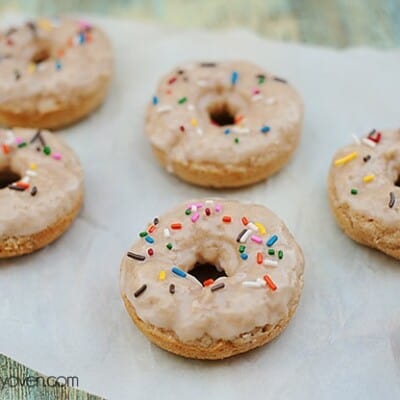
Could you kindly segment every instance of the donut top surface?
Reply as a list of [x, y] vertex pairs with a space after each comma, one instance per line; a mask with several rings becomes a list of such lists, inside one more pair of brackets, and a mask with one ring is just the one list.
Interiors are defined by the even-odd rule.
[[[242, 204], [235, 201], [206, 200], [190, 202], [177, 207], [162, 217], [154, 219], [145, 230], [139, 233], [139, 238], [121, 262], [121, 291], [128, 299], [141, 319], [158, 327], [174, 331], [181, 340], [190, 341], [208, 335], [214, 338], [231, 339], [259, 327], [277, 323], [288, 315], [291, 308], [298, 302], [302, 288], [304, 262], [301, 250], [281, 220], [264, 206]], [[218, 272], [214, 279], [203, 274], [202, 283], [192, 275], [195, 267], [209, 271], [210, 263]]]
[[0, 36], [0, 107], [15, 112], [34, 112], [46, 113], [57, 109], [60, 104], [78, 102], [80, 98], [86, 94], [91, 94], [97, 89], [99, 80], [104, 80], [110, 76], [112, 67], [112, 58], [110, 45], [106, 36], [102, 31], [86, 22], [63, 18], [50, 20], [44, 19], [30, 22], [18, 27], [13, 27], [4, 32]]
[[199, 63], [185, 64], [173, 70], [161, 80], [152, 101], [147, 110], [146, 123], [146, 131], [153, 145], [167, 153], [170, 160], [178, 160], [182, 162], [189, 162], [227, 164], [238, 164], [251, 161], [257, 163], [257, 157], [264, 158], [291, 151], [297, 141], [302, 121], [303, 107], [299, 95], [285, 80], [262, 71], [260, 67], [246, 62]]
[[346, 146], [335, 154], [330, 174], [330, 180], [335, 192], [334, 201], [334, 206], [348, 205], [352, 210], [382, 222], [387, 226], [400, 228], [400, 130], [390, 130], [378, 131], [374, 129], [368, 134], [356, 143]]
[[83, 174], [79, 161], [73, 151], [59, 138], [47, 131], [16, 128], [12, 130], [0, 130], [0, 236], [27, 235], [40, 232], [73, 210], [83, 195]]

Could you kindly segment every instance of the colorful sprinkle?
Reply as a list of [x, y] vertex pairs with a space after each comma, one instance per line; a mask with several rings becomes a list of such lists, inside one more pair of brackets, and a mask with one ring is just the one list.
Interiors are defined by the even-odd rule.
[[239, 253], [244, 253], [244, 252], [246, 248], [244, 245], [240, 245], [238, 251], [239, 249]]
[[265, 82], [266, 78], [266, 76], [262, 74], [258, 74], [257, 76], [258, 82], [258, 84], [263, 84]]
[[178, 104], [183, 104], [187, 101], [187, 97], [183, 97], [178, 100]]
[[156, 226], [154, 225], [150, 225], [149, 229], [148, 227], [148, 232], [149, 234], [153, 233], [156, 229]]
[[55, 64], [53, 65], [55, 65], [55, 69], [57, 70], [61, 70], [62, 66], [61, 62], [59, 60], [55, 60]]
[[225, 286], [226, 285], [222, 282], [220, 283], [219, 283], [215, 285], [210, 288], [211, 292], [213, 292], [224, 288]]
[[286, 85], [287, 81], [287, 80], [277, 77], [274, 77], [273, 79], [278, 82], [283, 83], [285, 83]]
[[237, 83], [239, 76], [238, 72], [237, 71], [233, 71], [231, 75], [231, 84], [234, 85]]
[[170, 232], [168, 228], [164, 228], [163, 233], [165, 238], [166, 237], [170, 237]]
[[205, 208], [205, 212], [206, 216], [210, 216], [211, 215], [211, 211], [210, 208], [206, 207], [208, 208]]
[[214, 282], [214, 280], [212, 279], [208, 279], [203, 282], [203, 286], [207, 287], [208, 286], [212, 285]]
[[195, 212], [191, 217], [191, 221], [194, 223], [199, 219], [200, 215], [198, 212]]
[[175, 286], [174, 284], [170, 284], [169, 287], [169, 292], [170, 294], [174, 294], [175, 292]]
[[357, 195], [358, 194], [358, 190], [356, 188], [352, 188], [350, 192], [352, 195]]
[[159, 276], [159, 280], [164, 281], [166, 277], [166, 273], [163, 269], [161, 272], [160, 270]]
[[247, 260], [248, 258], [248, 254], [246, 253], [241, 253], [240, 256], [243, 260]]
[[139, 237], [143, 237], [142, 238], [147, 236], [149, 234], [145, 231], [143, 231], [139, 233]]
[[370, 174], [368, 175], [367, 175], [363, 177], [363, 181], [366, 183], [368, 183], [374, 180], [375, 177], [374, 174]]
[[180, 277], [184, 278], [188, 275], [187, 274], [186, 272], [182, 270], [177, 267], [172, 267], [171, 271], [176, 275]]
[[278, 239], [278, 236], [276, 235], [272, 235], [274, 236], [271, 236], [269, 240], [266, 243], [267, 246], [270, 247], [276, 243]]
[[279, 259], [283, 259], [284, 255], [283, 251], [281, 250], [279, 250], [278, 253], [278, 257]]
[[369, 155], [365, 155], [367, 156], [363, 157], [363, 161], [366, 162], [367, 162], [371, 159], [371, 155], [367, 154]]
[[255, 222], [254, 224], [257, 228], [261, 235], [267, 234], [266, 233], [266, 229], [263, 224], [259, 223], [260, 222]]
[[263, 133], [266, 133], [270, 131], [270, 127], [265, 125], [266, 126], [264, 126], [259, 130]]
[[168, 84], [170, 85], [176, 82], [177, 78], [175, 77], [173, 77], [168, 80]]
[[185, 214], [188, 215], [192, 214], [191, 213], [191, 209], [189, 208], [185, 210]]
[[127, 254], [127, 256], [133, 259], [140, 261], [144, 261], [146, 257], [143, 255], [142, 255], [135, 253], [129, 251]]
[[249, 221], [246, 217], [242, 217], [241, 220], [242, 223], [245, 227], [249, 222]]
[[335, 166], [341, 165], [346, 163], [356, 158], [359, 155], [355, 152], [353, 152], [341, 158], [335, 160], [334, 163]]
[[153, 96], [152, 100], [152, 104], [155, 105], [157, 105], [159, 102], [159, 100], [157, 96]]
[[267, 266], [271, 266], [275, 267], [278, 266], [278, 261], [274, 260], [265, 259], [263, 263], [263, 264]]
[[44, 154], [49, 155], [51, 154], [51, 148], [48, 146], [44, 146], [43, 151]]
[[150, 247], [147, 251], [147, 252], [149, 256], [153, 256], [154, 254], [154, 250], [151, 248]]
[[38, 190], [36, 186], [33, 186], [31, 190], [31, 196], [36, 196], [36, 195], [38, 192]]
[[52, 157], [54, 160], [58, 160], [58, 161], [62, 159], [62, 155], [59, 153], [53, 153]]
[[226, 223], [231, 223], [232, 221], [232, 220], [231, 216], [223, 216], [222, 219], [223, 222]]
[[257, 263], [258, 264], [262, 264], [263, 262], [263, 254], [259, 252], [258, 252], [256, 257]]
[[237, 242], [241, 242], [241, 240], [243, 236], [247, 231], [247, 229], [243, 229], [238, 235], [236, 239]]
[[275, 255], [275, 250], [273, 249], [268, 249], [268, 255]]
[[372, 148], [376, 147], [376, 143], [369, 138], [362, 138], [362, 143], [363, 143]]
[[278, 288], [277, 287], [276, 285], [269, 276], [270, 275], [264, 275], [264, 277], [263, 277], [266, 283], [271, 290], [274, 291]]
[[182, 224], [180, 223], [174, 223], [170, 225], [171, 229], [175, 230], [179, 230], [182, 229]]
[[214, 209], [216, 213], [217, 211], [217, 213], [221, 212], [222, 208], [222, 206], [220, 204], [216, 204]]
[[172, 242], [171, 244], [170, 242], [166, 244], [166, 247], [168, 250], [172, 250], [173, 247]]
[[251, 238], [252, 241], [256, 243], [261, 244], [262, 242], [262, 238], [256, 235], [252, 235]]
[[253, 281], [243, 281], [242, 284], [242, 286], [249, 288], [260, 288], [265, 286], [265, 282]]
[[224, 134], [228, 135], [230, 133], [230, 129], [228, 128], [224, 130]]
[[146, 236], [145, 239], [148, 243], [152, 244], [154, 243], [154, 239], [150, 236]]
[[147, 288], [147, 285], [145, 284], [143, 285], [138, 289], [136, 291], [134, 294], [135, 299], [136, 298], [140, 296], [140, 295], [144, 293]]

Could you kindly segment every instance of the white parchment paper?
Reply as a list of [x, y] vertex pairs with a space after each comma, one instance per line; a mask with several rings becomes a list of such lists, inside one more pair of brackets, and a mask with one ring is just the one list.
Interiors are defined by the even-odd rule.
[[[400, 123], [400, 52], [357, 49], [340, 51], [265, 41], [242, 29], [225, 32], [179, 31], [144, 24], [92, 18], [108, 32], [115, 50], [115, 75], [107, 101], [101, 109], [82, 122], [58, 133], [78, 152], [85, 170], [86, 198], [83, 210], [69, 231], [57, 242], [32, 255], [0, 262], [0, 351], [48, 375], [78, 375], [81, 388], [114, 399], [174, 399], [186, 397], [192, 399], [244, 399], [252, 396], [267, 399], [400, 399], [400, 263], [376, 252], [355, 244], [338, 229], [329, 210], [325, 183], [329, 164], [336, 149], [352, 140], [351, 133], [363, 134], [372, 128], [398, 127]], [[122, 256], [143, 226], [152, 218], [185, 199], [204, 196], [220, 196], [265, 204], [283, 218], [303, 248], [306, 259], [305, 286], [298, 312], [285, 332], [274, 342], [256, 351], [222, 362], [205, 362], [186, 360], [167, 353], [150, 344], [134, 326], [124, 308], [119, 293], [119, 264]], [[303, 137], [298, 151], [284, 170], [266, 182], [245, 189], [219, 192], [190, 186], [165, 172], [155, 162], [143, 132], [143, 112], [159, 77], [175, 65], [187, 60], [217, 60], [222, 59], [248, 59], [291, 81], [304, 96], [306, 114]]]

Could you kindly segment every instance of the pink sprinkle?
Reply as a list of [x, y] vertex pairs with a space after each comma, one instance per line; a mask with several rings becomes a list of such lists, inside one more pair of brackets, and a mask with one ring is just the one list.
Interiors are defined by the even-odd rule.
[[18, 145], [22, 143], [23, 142], [23, 138], [19, 137], [15, 137], [15, 143]]
[[197, 208], [199, 209], [203, 207], [203, 203], [200, 202], [196, 204]]
[[258, 89], [253, 89], [253, 95], [255, 95], [260, 94], [260, 90]]
[[87, 30], [91, 29], [92, 25], [87, 21], [84, 20], [80, 20], [79, 23], [80, 28], [84, 30]]
[[200, 215], [197, 211], [196, 213], [194, 213], [191, 217], [191, 221], [194, 223], [199, 219]]
[[216, 212], [220, 212], [222, 210], [222, 206], [220, 204], [216, 204], [215, 206], [215, 210]]
[[52, 158], [56, 160], [60, 160], [62, 159], [62, 155], [59, 153], [53, 153], [52, 156]]
[[256, 243], [261, 244], [262, 242], [262, 238], [258, 237], [260, 236], [252, 235], [251, 238], [252, 241]]

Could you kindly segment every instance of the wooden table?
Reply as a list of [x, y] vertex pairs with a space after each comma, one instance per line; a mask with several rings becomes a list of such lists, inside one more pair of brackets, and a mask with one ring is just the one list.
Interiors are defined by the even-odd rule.
[[[214, 29], [240, 27], [249, 28], [268, 38], [338, 47], [366, 45], [384, 48], [400, 46], [400, 0], [270, 0], [201, 0], [195, 1], [177, 0], [55, 0], [51, 2], [43, 0], [18, 0], [11, 2], [0, 0], [0, 11], [20, 11], [34, 15], [53, 15], [76, 11], [147, 20], [183, 28], [197, 27]], [[14, 388], [8, 387], [2, 390], [0, 385], [0, 396], [1, 400], [32, 399], [54, 400], [59, 399], [95, 400], [100, 398], [69, 387], [61, 388], [45, 388], [41, 385], [31, 387], [18, 385]], [[41, 377], [39, 373], [35, 372], [5, 356], [0, 355], [0, 379], [14, 378]]]

